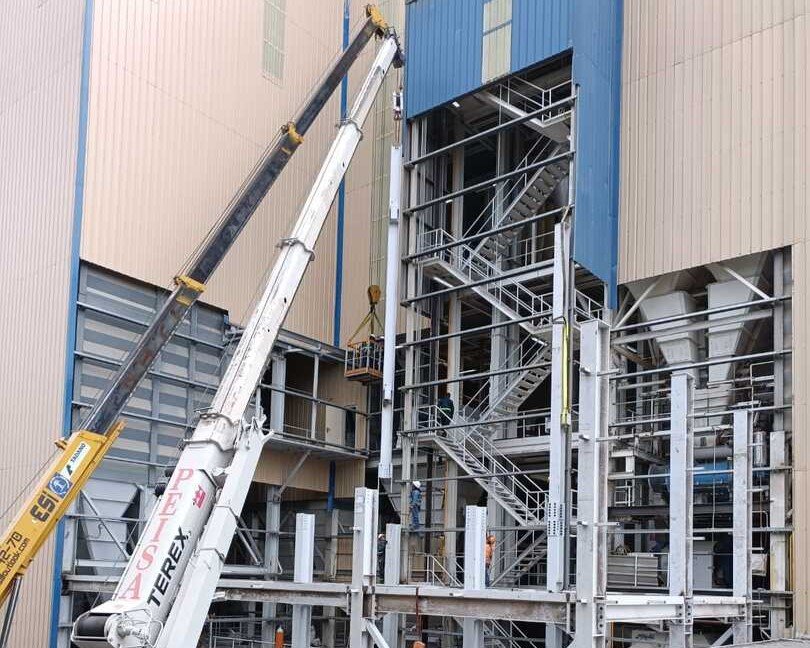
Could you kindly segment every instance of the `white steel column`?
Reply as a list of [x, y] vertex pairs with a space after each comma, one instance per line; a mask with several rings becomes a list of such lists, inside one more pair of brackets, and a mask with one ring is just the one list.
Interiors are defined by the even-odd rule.
[[[549, 478], [549, 490], [546, 505], [547, 539], [548, 544], [547, 573], [547, 590], [560, 593], [565, 587], [567, 528], [566, 495], [567, 491], [566, 442], [570, 422], [567, 402], [568, 372], [567, 346], [568, 326], [566, 320], [568, 296], [567, 283], [568, 269], [570, 265], [570, 229], [567, 223], [556, 223], [554, 231], [553, 310], [551, 372], [551, 380]], [[546, 643], [549, 648], [561, 648], [563, 641], [563, 633], [561, 629], [552, 625], [546, 625]]]
[[[402, 520], [409, 520], [408, 504], [410, 495], [413, 467], [412, 463], [414, 442], [412, 435], [402, 435], [400, 439], [401, 443], [401, 460], [400, 515]], [[422, 120], [417, 119], [409, 122], [409, 158], [417, 157], [422, 151]], [[414, 343], [421, 324], [421, 317], [414, 304], [407, 306], [405, 335], [407, 343]], [[403, 428], [414, 428], [417, 423], [415, 408], [415, 390], [409, 390], [404, 393], [403, 402]], [[417, 360], [418, 346], [411, 344], [405, 350], [405, 383], [412, 384], [417, 383]], [[413, 165], [408, 174], [408, 205], [417, 205], [420, 197], [420, 165]], [[407, 219], [407, 251], [409, 255], [416, 253], [418, 236], [418, 222], [416, 214], [410, 214]], [[415, 297], [418, 291], [418, 277], [416, 263], [407, 263], [405, 291], [408, 299]], [[403, 580], [407, 580], [409, 573], [409, 558], [410, 534], [408, 530], [410, 523], [408, 521], [401, 546], [401, 556], [400, 567]]]
[[[384, 585], [398, 585], [400, 581], [400, 559], [401, 537], [401, 524], [386, 524], [386, 546], [384, 572]], [[390, 613], [383, 616], [383, 636], [389, 648], [398, 648], [400, 644], [400, 614]]]
[[[788, 554], [787, 513], [788, 476], [786, 468], [786, 429], [790, 429], [791, 411], [781, 409], [786, 400], [785, 395], [790, 392], [790, 370], [791, 356], [774, 355], [774, 369], [773, 422], [768, 444], [769, 468], [769, 524], [772, 530], [769, 535], [769, 572], [768, 587], [773, 592], [781, 592], [787, 589]], [[773, 350], [778, 353], [790, 346], [790, 302], [776, 302], [773, 308]], [[778, 595], [771, 595], [770, 630], [772, 640], [787, 637], [786, 598]], [[776, 298], [791, 293], [786, 284], [785, 252], [775, 251], [773, 266], [773, 293]]]
[[573, 644], [574, 648], [603, 648], [605, 644], [604, 598], [606, 593], [607, 549], [607, 459], [610, 451], [605, 440], [607, 435], [606, 396], [605, 378], [599, 376], [607, 369], [609, 344], [607, 327], [599, 321], [590, 321], [582, 324], [580, 336], [579, 417], [577, 473], [577, 545], [576, 578], [576, 631]]
[[565, 571], [566, 517], [565, 505], [566, 493], [566, 434], [570, 422], [567, 406], [567, 368], [566, 337], [567, 333], [566, 314], [566, 274], [570, 262], [569, 247], [569, 227], [564, 223], [557, 223], [555, 229], [553, 292], [552, 365], [551, 384], [550, 445], [549, 470], [549, 489], [546, 511], [548, 546], [547, 590], [555, 592], [562, 591], [565, 585], [564, 580]]
[[[296, 518], [295, 551], [294, 558], [294, 583], [313, 583], [315, 516], [311, 514], [297, 513]], [[310, 633], [312, 610], [310, 605], [293, 604], [291, 641], [293, 648], [310, 648]]]
[[693, 542], [693, 443], [692, 426], [693, 380], [691, 374], [677, 373], [672, 376], [671, 390], [670, 457], [669, 549], [668, 566], [669, 592], [671, 596], [683, 597], [684, 603], [679, 621], [669, 623], [669, 648], [691, 648], [692, 644]]
[[284, 422], [286, 374], [286, 356], [283, 354], [273, 354], [272, 358], [271, 379], [273, 388], [270, 395], [271, 403], [269, 416], [270, 428], [278, 432], [283, 432]]
[[[372, 585], [376, 572], [376, 557], [378, 509], [378, 490], [358, 487], [355, 492], [353, 535], [352, 583], [350, 601], [350, 618], [349, 647], [354, 648], [370, 648], [371, 641], [366, 629], [366, 620], [363, 615], [364, 599], [364, 588]], [[368, 620], [373, 623], [373, 619]]]
[[751, 421], [750, 412], [743, 410], [735, 410], [733, 416], [733, 593], [734, 597], [746, 597], [746, 613], [744, 618], [733, 622], [733, 644], [752, 642], [751, 595], [751, 552], [752, 548], [751, 529], [751, 509], [750, 492], [752, 468], [751, 455], [749, 450], [751, 439]]
[[[332, 581], [336, 580], [339, 527], [339, 518], [340, 514], [339, 509], [335, 508], [327, 512], [329, 519], [328, 527], [329, 531], [329, 540], [325, 556], [325, 580]], [[335, 641], [335, 635], [336, 625], [335, 618], [336, 608], [331, 606], [324, 606], [324, 616], [328, 617], [322, 625], [322, 644], [327, 648], [336, 648]]]
[[[486, 507], [467, 506], [465, 512], [466, 518], [465, 527], [464, 576], [464, 590], [480, 590], [485, 588], [485, 563], [484, 552], [486, 537], [487, 511]], [[484, 648], [484, 635], [483, 620], [465, 617], [462, 622], [463, 630], [463, 648]]]
[[[266, 519], [265, 530], [264, 566], [267, 571], [266, 578], [276, 575], [278, 563], [279, 549], [279, 539], [281, 504], [278, 486], [267, 486], [266, 490], [265, 515]], [[262, 603], [262, 640], [266, 642], [273, 642], [275, 634], [276, 603]], [[283, 400], [284, 394], [280, 394]]]
[[389, 208], [389, 216], [386, 257], [386, 279], [384, 329], [384, 356], [381, 425], [380, 456], [378, 467], [378, 479], [390, 480], [393, 476], [392, 457], [395, 384], [396, 348], [399, 274], [400, 266], [399, 241], [399, 228], [401, 205], [401, 184], [402, 154], [400, 145], [394, 145], [391, 150], [390, 165]]

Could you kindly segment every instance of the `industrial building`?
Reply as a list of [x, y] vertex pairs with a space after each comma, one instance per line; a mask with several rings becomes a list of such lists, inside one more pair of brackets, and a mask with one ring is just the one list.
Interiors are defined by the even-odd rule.
[[[404, 66], [389, 69], [339, 187], [303, 278], [243, 419], [272, 432], [260, 454], [213, 597], [195, 603], [206, 617], [198, 645], [210, 648], [412, 646], [481, 648], [717, 646], [810, 638], [808, 444], [801, 430], [807, 414], [807, 185], [810, 130], [803, 97], [809, 84], [810, 3], [798, 0], [383, 0], [378, 4], [404, 48]], [[104, 393], [244, 180], [367, 19], [366, 1], [347, 0], [167, 3], [156, 0], [12, 0], [0, 8], [0, 136], [2, 407], [7, 451], [0, 472], [4, 529], [56, 451], [52, 443], [78, 429]], [[8, 646], [69, 648], [76, 620], [111, 599], [197, 423], [206, 418], [274, 266], [299, 239], [289, 234], [331, 154], [327, 153], [386, 41], [379, 38], [359, 56], [237, 242], [125, 405], [123, 430], [25, 574]]]

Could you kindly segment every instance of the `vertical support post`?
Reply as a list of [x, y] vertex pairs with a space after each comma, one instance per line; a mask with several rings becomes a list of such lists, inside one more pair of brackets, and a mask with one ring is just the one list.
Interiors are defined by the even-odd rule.
[[[386, 545], [384, 575], [384, 584], [389, 585], [397, 585], [400, 581], [401, 524], [387, 524], [386, 529]], [[400, 614], [390, 613], [383, 616], [383, 635], [389, 648], [400, 648]]]
[[378, 520], [378, 490], [358, 487], [355, 492], [353, 535], [352, 581], [350, 599], [350, 616], [349, 645], [353, 648], [370, 648], [371, 642], [365, 626], [366, 621], [363, 615], [365, 588], [372, 583], [376, 573], [376, 532]]
[[[444, 529], [457, 528], [458, 497], [458, 464], [449, 460], [446, 464], [447, 478], [444, 495]], [[459, 378], [461, 368], [461, 336], [454, 336], [447, 339], [447, 379], [452, 380]], [[451, 187], [454, 191], [464, 188], [465, 151], [464, 147], [458, 147], [452, 151], [452, 170]], [[447, 333], [457, 333], [462, 329], [461, 302], [457, 293], [451, 293], [448, 297], [448, 316]], [[446, 530], [444, 534], [444, 546], [445, 568], [455, 576], [457, 561], [457, 532]], [[463, 237], [463, 222], [464, 196], [458, 196], [451, 204], [451, 215], [450, 234], [457, 239]], [[461, 382], [451, 382], [446, 386], [457, 411], [461, 409], [463, 387]], [[461, 124], [456, 124], [456, 139], [461, 139], [465, 136]], [[451, 619], [446, 619], [443, 624], [445, 630], [451, 631], [455, 622]], [[443, 645], [449, 646], [454, 638], [448, 633], [443, 639]]]
[[402, 162], [402, 154], [400, 145], [394, 145], [391, 150], [390, 165], [389, 208], [389, 219], [387, 237], [386, 264], [386, 289], [385, 296], [384, 346], [380, 454], [378, 469], [378, 478], [388, 480], [393, 477], [392, 466], [393, 431], [395, 388], [397, 317], [399, 305], [398, 293], [400, 261], [399, 248], [399, 227], [401, 206]]
[[269, 424], [271, 429], [279, 432], [283, 432], [285, 407], [285, 395], [284, 391], [286, 384], [286, 356], [282, 354], [273, 354], [272, 359], [271, 377], [272, 383], [271, 398], [271, 404], [269, 416]]
[[570, 416], [567, 410], [567, 365], [566, 342], [567, 328], [565, 320], [567, 309], [566, 275], [570, 260], [568, 239], [569, 229], [566, 223], [557, 223], [554, 230], [555, 234], [553, 289], [552, 361], [550, 427], [549, 488], [546, 516], [548, 527], [548, 559], [547, 590], [558, 593], [564, 589], [566, 529], [566, 436]]
[[[773, 398], [774, 410], [772, 428], [769, 435], [769, 479], [769, 523], [772, 530], [769, 534], [769, 588], [773, 593], [787, 590], [787, 579], [788, 563], [787, 552], [788, 536], [785, 530], [787, 518], [788, 473], [785, 469], [786, 459], [786, 429], [790, 429], [791, 413], [782, 409], [786, 392], [790, 390], [788, 365], [791, 361], [791, 356], [778, 354], [789, 346], [790, 326], [789, 322], [790, 302], [780, 302], [774, 303], [773, 318], [773, 350], [778, 353], [774, 357], [774, 393]], [[769, 617], [771, 639], [781, 639], [787, 637], [786, 598], [772, 593]], [[789, 293], [785, 284], [785, 252], [778, 250], [774, 252], [773, 269], [773, 292], [775, 297], [781, 297]]]
[[313, 361], [313, 371], [312, 392], [311, 411], [310, 438], [314, 439], [316, 436], [317, 414], [318, 410], [318, 390], [319, 380], [320, 356], [316, 354]]
[[581, 328], [579, 394], [579, 428], [577, 476], [577, 550], [576, 573], [576, 631], [573, 644], [574, 648], [603, 648], [606, 644], [604, 613], [607, 574], [607, 459], [610, 451], [607, 446], [606, 381], [601, 375], [607, 367], [609, 344], [607, 326], [595, 320], [584, 323]]
[[683, 606], [680, 620], [669, 622], [669, 648], [692, 648], [693, 543], [693, 443], [692, 426], [693, 380], [691, 374], [677, 373], [672, 376], [671, 391], [670, 455], [669, 555], [668, 560], [669, 595], [683, 598]]
[[[278, 486], [267, 486], [265, 493], [265, 516], [266, 520], [264, 556], [264, 566], [267, 571], [265, 578], [269, 579], [276, 574], [279, 552], [279, 536], [281, 512], [281, 504]], [[262, 603], [262, 642], [273, 642], [275, 635], [276, 603]], [[283, 400], [284, 394], [280, 394]], [[275, 406], [272, 411], [276, 411]]]
[[[487, 511], [486, 507], [467, 506], [466, 511], [465, 529], [464, 584], [464, 590], [480, 590], [485, 588], [485, 558], [484, 554], [486, 537]], [[463, 621], [463, 648], [484, 648], [484, 637], [483, 620], [465, 617]]]
[[[294, 583], [313, 583], [315, 515], [310, 514], [298, 513], [296, 517], [296, 525], [294, 565]], [[310, 634], [312, 607], [309, 605], [293, 604], [291, 641], [292, 639], [292, 648], [307, 648], [311, 645]]]
[[746, 598], [746, 610], [745, 617], [733, 622], [733, 644], [752, 642], [751, 595], [751, 512], [750, 489], [752, 470], [751, 454], [749, 450], [751, 441], [751, 421], [750, 412], [743, 410], [735, 410], [733, 416], [733, 572], [733, 596]]
[[[408, 503], [413, 472], [412, 459], [414, 441], [412, 436], [404, 434], [401, 438], [401, 463], [400, 514], [403, 520], [408, 516]], [[417, 119], [409, 122], [409, 158], [417, 157], [422, 152], [421, 139], [422, 119]], [[417, 360], [418, 346], [411, 345], [406, 348], [405, 365], [405, 382], [410, 384], [417, 383]], [[415, 341], [417, 332], [420, 327], [421, 317], [412, 302], [406, 312], [406, 342], [411, 343]], [[419, 203], [419, 180], [422, 165], [414, 165], [408, 174], [408, 201], [411, 206]], [[409, 389], [404, 395], [403, 401], [404, 415], [404, 428], [413, 428], [417, 423], [415, 412], [415, 392]], [[414, 214], [407, 217], [407, 251], [409, 255], [417, 252], [418, 220]], [[417, 267], [415, 263], [408, 263], [406, 275], [406, 298], [410, 299], [417, 295], [418, 285]], [[410, 534], [406, 529], [402, 543], [400, 568], [403, 580], [407, 579], [409, 572], [409, 558]]]
[[[567, 540], [568, 532], [566, 499], [568, 490], [567, 479], [567, 436], [570, 423], [567, 402], [568, 374], [567, 341], [568, 329], [566, 319], [568, 297], [567, 278], [570, 265], [570, 229], [567, 223], [562, 222], [555, 224], [554, 233], [552, 356], [550, 423], [549, 488], [546, 506], [547, 535], [548, 541], [547, 590], [560, 593], [565, 587]], [[546, 630], [546, 641], [548, 648], [561, 648], [563, 642], [562, 629], [549, 624]]]
[[[327, 580], [332, 581], [336, 580], [337, 570], [338, 542], [339, 526], [339, 509], [334, 508], [328, 512], [329, 518], [329, 541], [326, 553], [326, 572], [325, 576]], [[324, 608], [324, 614], [327, 618], [322, 626], [322, 642], [325, 648], [336, 648], [335, 643], [336, 625], [335, 618], [336, 608], [329, 606]]]

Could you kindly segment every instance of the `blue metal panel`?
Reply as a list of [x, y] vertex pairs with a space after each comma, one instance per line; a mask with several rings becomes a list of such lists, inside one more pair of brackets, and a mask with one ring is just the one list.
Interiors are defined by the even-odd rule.
[[558, 54], [571, 46], [571, 0], [513, 0], [511, 71], [516, 72]]
[[[575, 259], [611, 286], [611, 299], [615, 293], [618, 238], [619, 124], [623, 0], [513, 0], [511, 70], [515, 72], [573, 48], [573, 77], [579, 88], [577, 111], [577, 132], [576, 221], [574, 237]], [[481, 72], [484, 0], [415, 0], [407, 6], [406, 114], [412, 117], [473, 91], [481, 85]]]
[[467, 93], [481, 85], [483, 22], [483, 0], [418, 0], [408, 5], [406, 28], [406, 51], [407, 55], [406, 74], [406, 112], [408, 116], [416, 115]]
[[[408, 5], [407, 19], [406, 114], [412, 117], [470, 92], [481, 86], [483, 27], [483, 6], [487, 0], [417, 0]], [[571, 0], [513, 0], [512, 23], [511, 71], [517, 71], [568, 49], [571, 43]]]
[[608, 2], [601, 0], [577, 0], [571, 22], [574, 48], [573, 77], [579, 88], [577, 104], [576, 208], [574, 242], [574, 258], [609, 285], [611, 304], [615, 303], [617, 272], [620, 133], [619, 129], [623, 0]]

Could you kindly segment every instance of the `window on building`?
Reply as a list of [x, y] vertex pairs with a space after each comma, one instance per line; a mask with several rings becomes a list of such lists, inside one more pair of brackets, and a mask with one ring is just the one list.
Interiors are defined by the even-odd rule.
[[286, 13], [286, 0], [264, 0], [263, 62], [263, 71], [265, 75], [279, 82], [283, 77], [285, 56], [284, 52]]
[[512, 0], [487, 0], [483, 7], [483, 38], [482, 61], [482, 82], [486, 83], [509, 72], [511, 64], [511, 34], [512, 12]]

